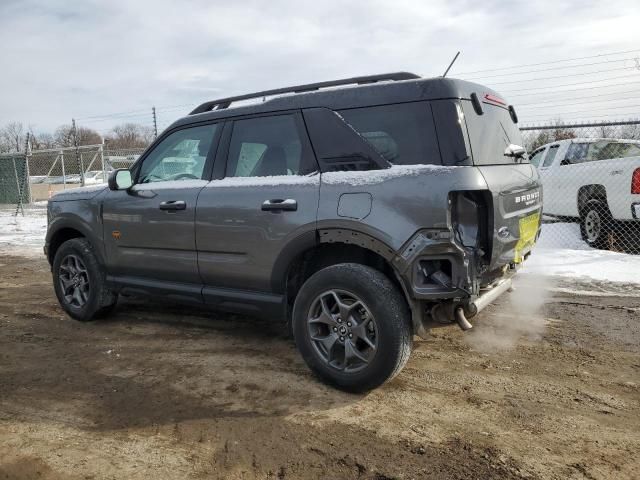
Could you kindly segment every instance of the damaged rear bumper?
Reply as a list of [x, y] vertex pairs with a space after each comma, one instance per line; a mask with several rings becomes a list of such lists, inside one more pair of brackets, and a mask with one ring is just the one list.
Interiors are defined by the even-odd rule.
[[531, 247], [523, 249], [519, 263], [513, 261], [489, 272], [489, 262], [486, 254], [480, 249], [461, 246], [447, 231], [433, 232], [422, 231], [396, 255], [396, 267], [400, 262], [402, 267], [398, 269], [405, 283], [412, 310], [414, 332], [419, 336], [426, 338], [430, 328], [457, 324], [464, 330], [472, 329], [471, 319], [506, 292], [513, 289], [512, 279], [523, 262], [530, 254]]

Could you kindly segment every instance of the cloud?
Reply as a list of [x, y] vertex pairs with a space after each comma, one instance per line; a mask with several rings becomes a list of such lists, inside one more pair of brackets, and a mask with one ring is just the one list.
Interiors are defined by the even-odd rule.
[[[286, 85], [404, 69], [424, 75], [440, 75], [457, 50], [463, 53], [452, 73], [538, 62], [630, 49], [639, 44], [640, 7], [635, 0], [618, 0], [589, 5], [579, 1], [559, 2], [455, 1], [437, 0], [428, 2], [375, 0], [354, 2], [330, 1], [188, 1], [148, 0], [134, 1], [3, 0], [0, 6], [0, 65], [0, 124], [16, 119], [42, 130], [76, 118], [158, 107], [161, 125], [168, 123], [183, 110], [162, 110], [169, 106], [198, 103], [211, 98]], [[86, 119], [86, 125], [106, 131], [114, 120]], [[143, 112], [128, 119], [150, 123], [150, 113]], [[518, 90], [517, 82], [497, 90]], [[527, 87], [546, 84], [526, 83]]]

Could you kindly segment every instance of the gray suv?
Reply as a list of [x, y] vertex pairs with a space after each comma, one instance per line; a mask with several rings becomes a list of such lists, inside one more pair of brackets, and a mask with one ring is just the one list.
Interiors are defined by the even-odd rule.
[[52, 267], [55, 292], [66, 313], [83, 322], [109, 313], [120, 295], [144, 295], [262, 316], [290, 324], [297, 346], [307, 364], [321, 379], [345, 390], [360, 391], [375, 388], [398, 373], [409, 358], [414, 334], [425, 338], [429, 328], [457, 323], [463, 329], [472, 328], [469, 319], [511, 287], [511, 276], [529, 254], [539, 234], [542, 201], [539, 179], [523, 148], [515, 110], [494, 92], [478, 84], [443, 78], [425, 79], [403, 72], [297, 86], [207, 102], [171, 125], [130, 168], [112, 171], [108, 185], [66, 190], [49, 201], [45, 252]]

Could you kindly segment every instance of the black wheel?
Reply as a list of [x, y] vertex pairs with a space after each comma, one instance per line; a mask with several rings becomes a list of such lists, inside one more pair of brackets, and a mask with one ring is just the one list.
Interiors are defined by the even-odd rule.
[[412, 347], [412, 334], [409, 309], [400, 291], [384, 274], [370, 267], [359, 264], [344, 263], [324, 268], [310, 277], [301, 288], [295, 301], [293, 312], [293, 332], [296, 344], [306, 363], [322, 380], [343, 390], [358, 392], [373, 389], [398, 374], [408, 360]]
[[56, 253], [52, 268], [55, 292], [61, 306], [72, 318], [82, 321], [88, 321], [106, 315], [115, 305], [117, 301], [117, 295], [105, 287], [104, 273], [96, 258], [91, 245], [86, 239], [76, 238], [67, 241], [60, 246]]
[[595, 248], [604, 249], [609, 249], [609, 238], [614, 226], [614, 221], [606, 205], [602, 202], [598, 200], [589, 200], [582, 210], [580, 225], [581, 234], [584, 241], [589, 245]]

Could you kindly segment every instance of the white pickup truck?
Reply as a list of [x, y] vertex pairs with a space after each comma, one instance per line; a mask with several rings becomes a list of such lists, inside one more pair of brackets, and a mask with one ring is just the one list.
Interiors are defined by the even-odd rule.
[[591, 139], [576, 138], [553, 142], [538, 148], [530, 154], [530, 162], [538, 167], [543, 185], [543, 211], [545, 215], [575, 220], [579, 220], [583, 239], [590, 245], [597, 248], [609, 248], [620, 242], [634, 250], [640, 249], [640, 141], [615, 139]]

